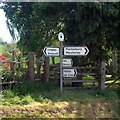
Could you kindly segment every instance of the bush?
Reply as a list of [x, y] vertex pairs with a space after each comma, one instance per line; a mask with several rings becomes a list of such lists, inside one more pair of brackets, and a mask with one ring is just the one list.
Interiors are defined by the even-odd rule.
[[14, 93], [9, 89], [3, 91], [4, 98], [13, 98], [14, 97]]
[[15, 87], [11, 89], [9, 89], [3, 90], [3, 94], [4, 96], [2, 102], [3, 100], [3, 105], [25, 105], [30, 104], [36, 101], [43, 102], [49, 102], [49, 99], [53, 98], [54, 93], [51, 97], [51, 94], [49, 94], [50, 91], [54, 89], [55, 90], [57, 86], [56, 84], [52, 82], [44, 83], [40, 81], [35, 81], [37, 82], [30, 82], [22, 83]]
[[106, 90], [100, 91], [102, 90], [97, 90], [96, 93], [97, 96], [100, 96], [106, 99], [107, 100], [111, 100], [119, 98], [118, 97], [115, 91], [111, 90]]
[[11, 71], [7, 68], [5, 64], [2, 65], [2, 71], [1, 69], [2, 75], [2, 82], [5, 81], [11, 81], [12, 79], [11, 75]]
[[59, 85], [55, 84], [57, 83], [51, 82], [44, 83], [40, 81], [34, 81], [32, 82], [25, 82], [21, 84], [20, 83], [16, 89], [15, 87], [15, 91], [17, 91], [20, 95], [24, 95], [30, 93], [37, 92], [41, 91], [39, 92], [44, 91], [49, 91], [54, 89]]
[[12, 55], [8, 52], [3, 52], [2, 55], [3, 56], [7, 57], [5, 58], [11, 59], [12, 57]]
[[21, 101], [22, 104], [25, 105], [29, 104], [33, 102], [35, 102], [33, 98], [29, 95], [28, 95], [24, 97], [23, 98]]
[[30, 95], [26, 94], [25, 96], [19, 95], [14, 91], [9, 89], [8, 90], [4, 90], [3, 93], [4, 97], [3, 98], [3, 103], [2, 101], [3, 105], [9, 105], [7, 106], [14, 105], [26, 105], [31, 103], [35, 101], [34, 100]]

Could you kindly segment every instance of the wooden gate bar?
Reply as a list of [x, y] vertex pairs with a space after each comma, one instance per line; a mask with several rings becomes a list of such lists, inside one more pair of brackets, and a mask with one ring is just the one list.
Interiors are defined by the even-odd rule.
[[65, 83], [70, 82], [98, 82], [95, 80], [64, 80]]

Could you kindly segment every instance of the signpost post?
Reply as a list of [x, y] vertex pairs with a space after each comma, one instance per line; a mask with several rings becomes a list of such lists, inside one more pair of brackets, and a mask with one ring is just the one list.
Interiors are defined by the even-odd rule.
[[62, 43], [64, 40], [64, 35], [61, 31], [58, 35], [58, 38], [60, 42], [60, 91], [62, 94], [63, 88], [63, 72], [62, 68], [63, 64], [62, 66], [63, 53], [63, 43]]

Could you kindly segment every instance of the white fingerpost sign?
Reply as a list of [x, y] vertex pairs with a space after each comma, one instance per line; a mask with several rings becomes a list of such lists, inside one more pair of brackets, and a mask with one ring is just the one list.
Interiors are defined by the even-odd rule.
[[58, 35], [59, 42], [60, 41], [64, 41], [64, 35], [61, 31]]
[[63, 68], [62, 67], [64, 66], [62, 66], [63, 52], [63, 43], [62, 43], [64, 40], [64, 35], [61, 31], [58, 35], [58, 38], [60, 42], [60, 91], [62, 94], [63, 88]]
[[75, 69], [63, 69], [63, 77], [66, 78], [76, 77], [77, 75], [77, 70]]
[[47, 57], [47, 56], [50, 57], [55, 57], [59, 56], [59, 47], [45, 47], [43, 51], [44, 55]]
[[77, 46], [79, 47], [64, 47], [64, 55], [67, 56], [85, 56], [89, 53], [89, 49], [85, 46], [81, 47]]
[[64, 59], [63, 58], [62, 63], [63, 67], [72, 67], [73, 63], [72, 59], [66, 59], [68, 58]]

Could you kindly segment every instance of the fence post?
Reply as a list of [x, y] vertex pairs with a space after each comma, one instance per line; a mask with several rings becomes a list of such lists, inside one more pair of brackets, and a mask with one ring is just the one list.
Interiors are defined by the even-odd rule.
[[37, 79], [41, 80], [41, 72], [40, 67], [41, 69], [41, 63], [40, 59], [41, 55], [41, 49], [38, 49], [37, 52]]
[[13, 81], [15, 81], [15, 50], [13, 50], [12, 53], [12, 69]]
[[49, 81], [49, 57], [44, 57], [44, 81], [47, 82]]
[[28, 76], [29, 80], [34, 80], [34, 52], [29, 52], [28, 55], [29, 59], [28, 70]]
[[105, 66], [105, 62], [103, 61], [102, 60], [101, 64], [100, 77], [100, 83], [99, 87], [100, 85], [100, 90], [105, 90], [105, 68], [106, 70]]
[[117, 59], [117, 49], [115, 48], [113, 48], [112, 55], [112, 63], [113, 71], [113, 75], [112, 76], [116, 77], [117, 72], [118, 68]]

